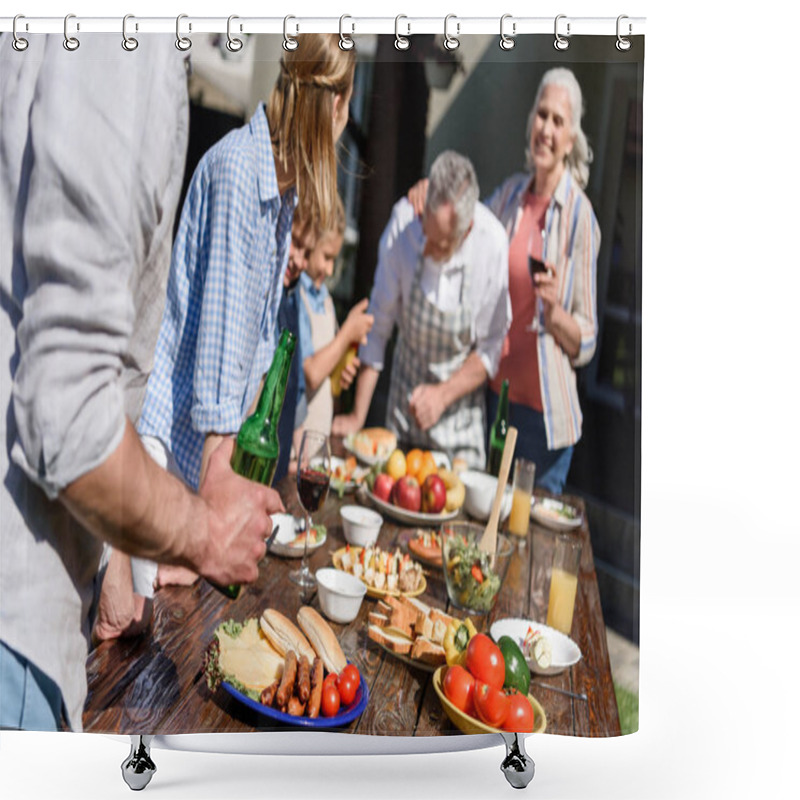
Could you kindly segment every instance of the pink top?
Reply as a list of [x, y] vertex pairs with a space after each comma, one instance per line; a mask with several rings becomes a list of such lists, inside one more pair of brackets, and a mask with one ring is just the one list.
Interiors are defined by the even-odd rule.
[[537, 344], [537, 333], [529, 330], [536, 311], [536, 295], [529, 270], [528, 255], [541, 259], [543, 243], [542, 232], [551, 198], [534, 194], [530, 191], [525, 194], [521, 219], [509, 247], [509, 291], [512, 309], [512, 322], [504, 342], [499, 369], [490, 385], [493, 391], [499, 395], [503, 378], [509, 379], [509, 400], [542, 411]]

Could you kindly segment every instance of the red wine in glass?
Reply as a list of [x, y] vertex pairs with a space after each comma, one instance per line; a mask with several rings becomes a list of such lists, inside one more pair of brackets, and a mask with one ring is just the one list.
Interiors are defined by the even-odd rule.
[[320, 509], [324, 503], [328, 493], [330, 481], [330, 476], [313, 468], [299, 469], [297, 475], [298, 493], [300, 501], [304, 509], [310, 514]]

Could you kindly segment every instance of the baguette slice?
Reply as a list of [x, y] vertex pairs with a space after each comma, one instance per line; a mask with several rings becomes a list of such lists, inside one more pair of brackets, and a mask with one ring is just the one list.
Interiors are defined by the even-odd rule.
[[429, 617], [425, 616], [420, 624], [419, 620], [414, 629], [417, 635], [425, 638], [432, 639], [434, 625], [432, 621]]
[[431, 612], [431, 607], [422, 601], [416, 598], [412, 598], [404, 595], [401, 598], [401, 602], [413, 611], [415, 615], [414, 626], [422, 625], [424, 620], [428, 618]]
[[381, 600], [376, 603], [376, 611], [380, 614], [388, 618], [391, 614], [393, 609], [393, 607], [389, 604]]
[[435, 623], [439, 620], [447, 627], [455, 618], [436, 608], [431, 608], [430, 615], [431, 620]]
[[347, 664], [347, 660], [338, 641], [332, 629], [317, 611], [309, 606], [302, 606], [297, 614], [297, 619], [300, 626], [307, 636], [316, 652], [322, 660], [329, 673], [340, 673]]
[[270, 643], [282, 657], [290, 650], [294, 650], [300, 656], [305, 655], [311, 663], [316, 654], [312, 646], [300, 630], [287, 618], [281, 613], [274, 609], [267, 609], [261, 614], [260, 625], [262, 631]]
[[442, 619], [437, 619], [433, 624], [433, 629], [430, 639], [437, 644], [442, 644], [447, 628], [447, 626]]
[[446, 655], [444, 649], [441, 645], [437, 644], [426, 637], [418, 636], [415, 640], [410, 654], [411, 658], [433, 665], [440, 665], [446, 663]]
[[370, 624], [378, 625], [376, 626], [380, 627], [384, 627], [388, 626], [389, 622], [389, 618], [385, 615], [377, 612], [371, 611], [368, 615], [368, 620]]
[[368, 629], [368, 637], [383, 645], [394, 652], [400, 654], [405, 655], [409, 655], [412, 645], [412, 641], [408, 638], [404, 636], [392, 634], [387, 634], [386, 630], [374, 625], [370, 625]]

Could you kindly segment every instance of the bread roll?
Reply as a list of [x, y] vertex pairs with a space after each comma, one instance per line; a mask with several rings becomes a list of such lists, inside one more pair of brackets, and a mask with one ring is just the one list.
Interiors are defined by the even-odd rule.
[[261, 630], [275, 649], [284, 657], [288, 651], [293, 650], [300, 656], [304, 655], [312, 663], [316, 653], [303, 634], [289, 619], [275, 609], [267, 609], [262, 614], [260, 621]]
[[304, 606], [298, 611], [297, 620], [328, 671], [337, 674], [341, 672], [347, 664], [346, 658], [332, 629], [316, 610], [308, 606]]
[[363, 456], [381, 459], [387, 459], [397, 446], [397, 439], [394, 433], [385, 428], [375, 427], [363, 429], [356, 434], [353, 440], [353, 448]]

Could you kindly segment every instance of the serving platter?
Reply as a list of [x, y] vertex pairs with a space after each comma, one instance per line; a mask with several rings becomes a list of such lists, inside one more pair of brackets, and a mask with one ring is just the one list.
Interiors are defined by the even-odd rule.
[[[400, 597], [398, 596], [416, 597], [424, 593], [427, 588], [427, 580], [423, 573], [420, 578], [420, 582], [417, 588], [411, 592], [393, 591], [382, 589], [378, 589], [371, 586], [361, 579], [367, 588], [367, 596], [378, 599], [390, 596]], [[335, 551], [332, 555], [332, 561], [334, 566], [338, 569], [343, 569], [342, 564], [342, 558], [347, 549], [345, 546]], [[363, 548], [351, 546], [350, 551], [356, 558]], [[351, 574], [348, 570], [342, 570]]]
[[[458, 709], [444, 694], [442, 683], [446, 667], [438, 667], [433, 675], [432, 684], [448, 717], [455, 726], [464, 733], [469, 734], [501, 733], [500, 729], [492, 727]], [[547, 720], [545, 712], [543, 708], [533, 695], [528, 694], [527, 698], [533, 708], [534, 716], [534, 727], [532, 733], [542, 733], [546, 730]]]
[[251, 698], [234, 688], [230, 683], [223, 681], [221, 685], [233, 698], [256, 713], [269, 719], [295, 727], [315, 729], [323, 729], [340, 727], [348, 724], [360, 716], [366, 707], [369, 699], [369, 689], [362, 674], [361, 681], [354, 700], [350, 705], [344, 708], [335, 716], [310, 718], [302, 716], [294, 716], [265, 705]]
[[458, 514], [458, 510], [436, 514], [410, 511], [377, 498], [373, 493], [364, 487], [362, 491], [378, 510], [400, 523], [410, 525], [435, 526], [443, 522], [454, 519]]
[[[299, 558], [303, 556], [304, 544], [294, 545], [290, 543], [303, 531], [303, 520], [284, 513], [277, 513], [270, 516], [273, 526], [280, 525], [280, 529], [277, 535], [270, 545], [269, 554], [290, 558]], [[327, 540], [327, 530], [322, 537], [317, 541], [308, 545], [309, 554], [323, 546]]]
[[493, 623], [490, 629], [490, 635], [496, 642], [502, 635], [507, 635], [519, 645], [521, 649], [529, 627], [536, 631], [540, 631], [550, 642], [552, 654], [551, 666], [545, 668], [540, 667], [534, 659], [525, 659], [531, 671], [540, 675], [556, 675], [575, 665], [583, 657], [580, 648], [570, 637], [551, 627], [533, 620], [517, 618], [504, 618]]
[[542, 526], [559, 531], [569, 531], [581, 527], [583, 520], [578, 510], [566, 503], [549, 497], [539, 498], [533, 497], [531, 508], [531, 517]]

